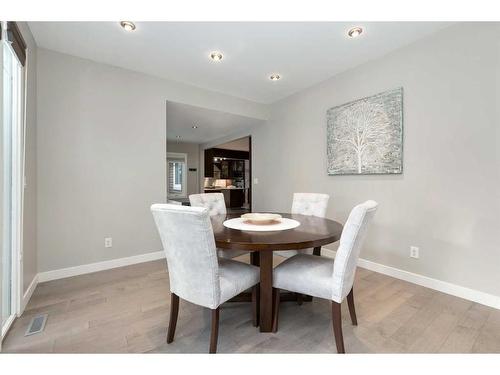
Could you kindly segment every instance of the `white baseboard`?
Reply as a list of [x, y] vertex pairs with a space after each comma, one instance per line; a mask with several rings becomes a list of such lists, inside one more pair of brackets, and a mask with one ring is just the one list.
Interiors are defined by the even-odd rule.
[[66, 268], [50, 271], [42, 272], [38, 274], [38, 282], [43, 282], [81, 275], [105, 270], [122, 267], [135, 264], [161, 259], [165, 257], [164, 252], [161, 251], [138, 255], [99, 262], [77, 266]]
[[[358, 262], [359, 267], [383, 274], [412, 283], [435, 290], [458, 297], [498, 309], [500, 309], [500, 296], [490, 294], [440, 280], [417, 274], [407, 271], [377, 263], [364, 259], [360, 258]], [[322, 247], [322, 255], [329, 257], [334, 258], [336, 251]]]
[[[500, 309], [500, 296], [493, 295], [454, 284], [381, 264], [360, 258], [358, 262], [359, 267], [380, 273], [415, 284], [478, 303], [498, 309]], [[94, 263], [39, 273], [34, 279], [24, 296], [23, 301], [23, 311], [35, 288], [38, 283], [101, 271], [126, 266], [160, 259], [164, 258], [164, 251], [160, 251], [140, 255]], [[322, 255], [333, 258], [335, 257], [335, 251], [327, 248], [322, 248]]]
[[21, 302], [20, 310], [18, 314], [19, 317], [24, 311], [35, 289], [38, 284], [39, 276], [40, 275], [36, 274], [33, 279], [26, 291], [23, 295]]

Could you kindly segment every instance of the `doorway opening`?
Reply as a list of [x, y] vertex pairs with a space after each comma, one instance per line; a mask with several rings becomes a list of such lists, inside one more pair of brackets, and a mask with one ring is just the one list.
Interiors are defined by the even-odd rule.
[[194, 194], [219, 192], [223, 194], [228, 213], [250, 212], [252, 208], [252, 134], [257, 127], [266, 124], [264, 120], [218, 111], [190, 105], [167, 101], [167, 123], [166, 127], [167, 139], [166, 147], [167, 169], [167, 202], [178, 204], [189, 205], [189, 195]]
[[252, 195], [251, 176], [251, 136], [248, 136], [226, 142], [204, 150], [205, 174], [203, 189], [205, 193], [219, 192], [223, 194], [228, 212], [233, 213], [242, 213], [251, 212], [251, 199]]

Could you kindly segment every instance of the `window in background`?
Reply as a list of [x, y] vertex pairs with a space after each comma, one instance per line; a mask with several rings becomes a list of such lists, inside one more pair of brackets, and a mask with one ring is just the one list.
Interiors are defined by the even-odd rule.
[[187, 175], [187, 154], [183, 153], [167, 153], [167, 198], [183, 198], [187, 197]]

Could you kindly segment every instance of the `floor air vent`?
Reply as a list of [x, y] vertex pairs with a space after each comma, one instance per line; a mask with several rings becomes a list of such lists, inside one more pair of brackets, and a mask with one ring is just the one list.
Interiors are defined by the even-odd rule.
[[43, 331], [47, 320], [48, 314], [45, 314], [36, 316], [31, 320], [24, 336], [28, 336], [39, 333]]

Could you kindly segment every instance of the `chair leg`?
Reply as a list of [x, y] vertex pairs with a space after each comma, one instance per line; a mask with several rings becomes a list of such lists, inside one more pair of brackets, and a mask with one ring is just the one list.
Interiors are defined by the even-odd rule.
[[[253, 326], [258, 328], [260, 320], [260, 284], [253, 287], [252, 292]], [[260, 256], [259, 252], [250, 252], [250, 263], [255, 266], [260, 266]]]
[[345, 353], [343, 338], [342, 328], [341, 313], [341, 304], [334, 301], [332, 301], [332, 318], [333, 328], [336, 344], [338, 354], [339, 353]]
[[347, 296], [347, 300], [350, 314], [352, 323], [355, 326], [357, 326], [357, 320], [354, 302], [353, 288], [352, 287], [348, 295]]
[[260, 289], [259, 283], [252, 288], [252, 315], [253, 325], [254, 327], [258, 327], [259, 323], [259, 307], [260, 309], [259, 302], [260, 297], [259, 293]]
[[260, 266], [260, 259], [259, 252], [251, 252], [250, 255], [250, 263], [255, 266]]
[[304, 304], [303, 303], [303, 295], [300, 293], [296, 293], [297, 300], [297, 304], [300, 305]]
[[280, 302], [280, 289], [276, 288], [273, 288], [273, 314], [272, 333], [276, 333], [278, 329], [279, 308]]
[[167, 337], [167, 343], [172, 343], [174, 339], [179, 308], [179, 298], [176, 294], [172, 293], [171, 292], [171, 297], [170, 316]]
[[218, 334], [219, 320], [219, 307], [215, 308], [217, 309], [212, 309], [211, 333], [209, 353], [212, 354], [212, 353], [216, 353], [217, 349]]

